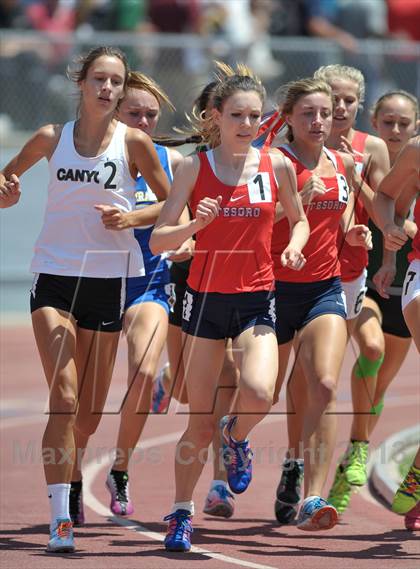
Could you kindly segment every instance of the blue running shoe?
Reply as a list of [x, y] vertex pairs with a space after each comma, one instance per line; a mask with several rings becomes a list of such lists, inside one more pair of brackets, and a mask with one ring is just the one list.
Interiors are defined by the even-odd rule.
[[73, 525], [70, 519], [57, 519], [53, 525], [50, 532], [50, 539], [47, 546], [47, 552], [74, 552], [75, 548], [74, 544]]
[[152, 394], [152, 400], [151, 404], [150, 411], [155, 414], [159, 414], [166, 413], [168, 410], [170, 399], [169, 395], [165, 391], [163, 383], [163, 379], [167, 365], [165, 365], [160, 371], [158, 375], [155, 379], [153, 383]]
[[227, 477], [229, 486], [232, 491], [237, 494], [243, 493], [248, 487], [252, 479], [252, 452], [249, 446], [249, 440], [239, 441], [232, 440], [230, 433], [238, 417], [234, 416], [226, 421], [226, 417], [223, 417], [220, 422], [220, 426], [223, 449], [223, 460], [227, 473]]
[[203, 512], [210, 515], [218, 517], [230, 518], [234, 512], [234, 496], [229, 492], [225, 486], [220, 484], [211, 489], [207, 495]]
[[318, 531], [330, 529], [336, 525], [338, 521], [338, 514], [336, 509], [323, 498], [316, 496], [312, 496], [305, 499], [300, 509], [297, 521], [297, 528], [306, 531]]
[[188, 510], [179, 509], [164, 518], [164, 521], [169, 521], [167, 534], [164, 540], [164, 544], [167, 551], [173, 551], [186, 552], [191, 549], [191, 542], [190, 537], [193, 532], [191, 521], [192, 516]]

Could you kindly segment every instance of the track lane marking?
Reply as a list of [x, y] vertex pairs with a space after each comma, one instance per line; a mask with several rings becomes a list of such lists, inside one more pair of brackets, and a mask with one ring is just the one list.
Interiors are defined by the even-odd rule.
[[[106, 466], [112, 462], [111, 457], [106, 453], [103, 462], [97, 458], [89, 463], [86, 464], [83, 470], [83, 490], [84, 504], [98, 514], [107, 518], [111, 521], [130, 530], [140, 533], [147, 538], [163, 543], [164, 538], [163, 534], [151, 531], [141, 524], [130, 519], [114, 516], [110, 516], [110, 510], [101, 502], [97, 499], [92, 490], [93, 483], [100, 471]], [[275, 567], [256, 563], [249, 561], [239, 559], [200, 548], [196, 546], [191, 546], [191, 552], [203, 555], [232, 565], [236, 565], [253, 569], [276, 569]], [[164, 445], [178, 441], [184, 431], [179, 431], [169, 434], [146, 439], [137, 447], [141, 450]]]

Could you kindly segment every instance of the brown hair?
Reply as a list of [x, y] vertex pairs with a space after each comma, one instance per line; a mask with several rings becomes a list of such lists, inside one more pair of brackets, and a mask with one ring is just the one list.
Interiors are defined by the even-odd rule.
[[[331, 88], [329, 84], [322, 80], [313, 78], [304, 78], [288, 83], [283, 91], [282, 110], [282, 115], [290, 115], [293, 111], [293, 109], [297, 102], [304, 96], [316, 93], [325, 93], [331, 100], [333, 108], [334, 106], [334, 100]], [[293, 132], [291, 126], [288, 124], [288, 131], [286, 136], [289, 142], [293, 141]]]
[[[76, 69], [71, 69], [69, 65], [67, 71], [67, 75], [70, 80], [77, 84], [86, 79], [90, 67], [95, 60], [103, 56], [114, 57], [118, 59], [123, 63], [125, 71], [124, 82], [124, 92], [126, 91], [129, 74], [129, 69], [126, 55], [118, 48], [110, 46], [102, 46], [91, 49], [86, 55], [79, 56], [74, 62], [77, 67]], [[79, 99], [78, 113], [80, 108], [80, 101]]]
[[[266, 94], [265, 89], [260, 80], [249, 67], [242, 63], [238, 63], [235, 69], [223, 62], [216, 61], [215, 63], [217, 68], [216, 79], [212, 100], [214, 108], [222, 112], [225, 101], [234, 94], [239, 91], [249, 92], [252, 91], [256, 92], [260, 98], [262, 103], [264, 103]], [[202, 117], [201, 126], [203, 140], [212, 147], [217, 146], [220, 142], [220, 135], [219, 128], [214, 119], [213, 115]]]
[[381, 107], [384, 102], [389, 99], [395, 96], [403, 97], [407, 100], [412, 104], [415, 115], [415, 121], [419, 120], [418, 119], [419, 113], [419, 105], [418, 100], [415, 96], [408, 92], [404, 90], [393, 90], [387, 92], [380, 97], [378, 99], [371, 109], [371, 117], [376, 118]]

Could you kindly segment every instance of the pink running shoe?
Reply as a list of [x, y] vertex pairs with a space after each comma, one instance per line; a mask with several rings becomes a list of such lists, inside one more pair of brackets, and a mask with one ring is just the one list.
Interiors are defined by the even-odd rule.
[[210, 515], [218, 517], [229, 518], [234, 514], [234, 497], [224, 485], [218, 485], [209, 491], [206, 499], [203, 512]]
[[418, 502], [416, 506], [405, 515], [405, 525], [406, 529], [414, 531], [420, 531], [420, 502]]
[[128, 473], [125, 471], [121, 471], [111, 470], [108, 475], [106, 481], [106, 485], [111, 494], [111, 499], [110, 510], [116, 515], [127, 516], [134, 513], [134, 509], [129, 496]]

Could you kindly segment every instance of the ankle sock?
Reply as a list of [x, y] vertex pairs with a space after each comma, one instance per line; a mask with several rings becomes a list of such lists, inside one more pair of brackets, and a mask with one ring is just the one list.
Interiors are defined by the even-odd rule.
[[57, 519], [70, 519], [69, 508], [70, 483], [60, 483], [58, 484], [47, 484], [47, 491], [50, 502], [51, 519], [50, 529]]
[[194, 514], [194, 502], [192, 501], [186, 501], [184, 502], [175, 502], [172, 509], [171, 513], [177, 512], [175, 511], [179, 509], [180, 509], [189, 511], [193, 516]]

